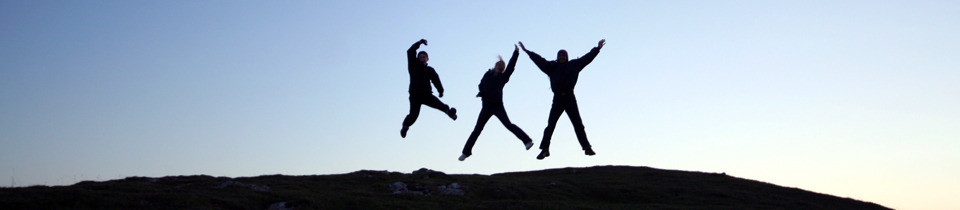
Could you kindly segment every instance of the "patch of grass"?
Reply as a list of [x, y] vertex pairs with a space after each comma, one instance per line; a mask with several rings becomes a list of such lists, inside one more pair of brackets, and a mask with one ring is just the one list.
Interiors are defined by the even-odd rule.
[[[136, 177], [100, 182], [86, 181], [70, 186], [49, 187], [39, 186], [0, 189], [0, 209], [266, 209], [272, 204], [286, 201], [286, 206], [298, 209], [888, 209], [880, 205], [827, 195], [719, 174], [655, 169], [646, 167], [614, 166], [598, 166], [586, 168], [568, 168], [486, 175], [448, 175], [441, 172], [422, 170], [412, 173], [377, 171], [359, 171], [347, 174], [300, 176], [268, 175], [264, 176], [235, 178], [203, 176], [182, 176], [155, 178]], [[452, 183], [458, 183], [464, 195], [448, 195], [439, 192], [439, 186], [448, 186]], [[389, 186], [398, 182], [405, 184], [408, 191], [396, 194]]]

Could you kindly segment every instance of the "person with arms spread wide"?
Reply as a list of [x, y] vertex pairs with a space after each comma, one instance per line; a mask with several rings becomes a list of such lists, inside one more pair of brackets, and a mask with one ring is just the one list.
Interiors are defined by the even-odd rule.
[[525, 51], [538, 68], [548, 76], [550, 80], [551, 88], [554, 94], [552, 107], [549, 113], [548, 124], [544, 131], [543, 139], [540, 145], [541, 152], [536, 158], [541, 160], [550, 155], [549, 150], [550, 142], [558, 120], [562, 113], [566, 112], [571, 121], [580, 144], [586, 155], [596, 155], [587, 139], [584, 127], [579, 111], [574, 93], [574, 89], [580, 72], [597, 56], [600, 50], [605, 45], [605, 40], [602, 39], [592, 50], [580, 58], [572, 60], [568, 60], [568, 56], [566, 51], [561, 49], [558, 53], [556, 61], [548, 61], [536, 53], [526, 49], [522, 42], [519, 42], [520, 47]]

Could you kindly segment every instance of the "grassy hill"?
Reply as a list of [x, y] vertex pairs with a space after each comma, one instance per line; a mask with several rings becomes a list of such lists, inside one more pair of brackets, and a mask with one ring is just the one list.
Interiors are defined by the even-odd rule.
[[159, 178], [137, 177], [100, 182], [84, 181], [71, 186], [0, 188], [0, 209], [879, 209], [889, 209], [876, 204], [822, 194], [719, 174], [655, 169], [647, 167], [609, 166], [598, 166], [586, 168], [569, 168], [487, 175], [450, 175], [426, 169], [405, 173], [381, 171], [364, 171], [335, 175], [290, 176], [276, 175], [236, 178], [201, 176], [175, 176]]

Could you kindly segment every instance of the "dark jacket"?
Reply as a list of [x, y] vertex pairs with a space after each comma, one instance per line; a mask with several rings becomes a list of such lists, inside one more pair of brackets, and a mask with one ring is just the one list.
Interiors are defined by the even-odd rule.
[[484, 75], [479, 85], [479, 91], [478, 95], [481, 96], [484, 104], [492, 104], [490, 105], [502, 104], [503, 88], [514, 71], [519, 53], [519, 51], [515, 49], [503, 73], [497, 73], [492, 69], [488, 70]]
[[430, 84], [431, 80], [438, 91], [441, 95], [444, 91], [438, 75], [432, 67], [426, 65], [416, 57], [417, 51], [420, 45], [419, 41], [407, 50], [408, 70], [410, 77], [410, 82], [408, 91], [411, 95], [418, 94], [432, 95], [432, 89]]
[[549, 76], [552, 90], [555, 94], [566, 93], [572, 93], [577, 82], [578, 78], [579, 72], [596, 57], [599, 52], [598, 48], [594, 47], [592, 50], [580, 58], [571, 60], [565, 63], [559, 63], [555, 61], [547, 61], [539, 55], [531, 51], [527, 51], [527, 53], [533, 62], [537, 65], [540, 70]]

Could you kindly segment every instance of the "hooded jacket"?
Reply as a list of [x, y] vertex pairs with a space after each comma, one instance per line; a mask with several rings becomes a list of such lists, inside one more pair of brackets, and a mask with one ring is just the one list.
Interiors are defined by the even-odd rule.
[[541, 71], [548, 75], [550, 79], [551, 87], [552, 91], [556, 94], [567, 93], [573, 93], [573, 91], [578, 79], [579, 72], [597, 56], [599, 52], [599, 48], [595, 47], [592, 50], [580, 58], [574, 59], [564, 63], [560, 63], [556, 61], [547, 61], [539, 55], [531, 51], [527, 51], [527, 53], [531, 59]]
[[478, 95], [481, 96], [484, 104], [502, 104], [503, 88], [514, 71], [517, 60], [519, 54], [519, 50], [515, 50], [512, 55], [503, 73], [497, 73], [492, 69], [488, 70], [484, 75], [479, 85], [479, 91]]
[[430, 85], [431, 81], [441, 95], [444, 91], [438, 75], [433, 68], [425, 64], [416, 57], [417, 52], [416, 52], [420, 45], [420, 42], [417, 42], [407, 50], [408, 70], [410, 77], [410, 82], [408, 92], [412, 95], [417, 94], [432, 95], [432, 89]]

